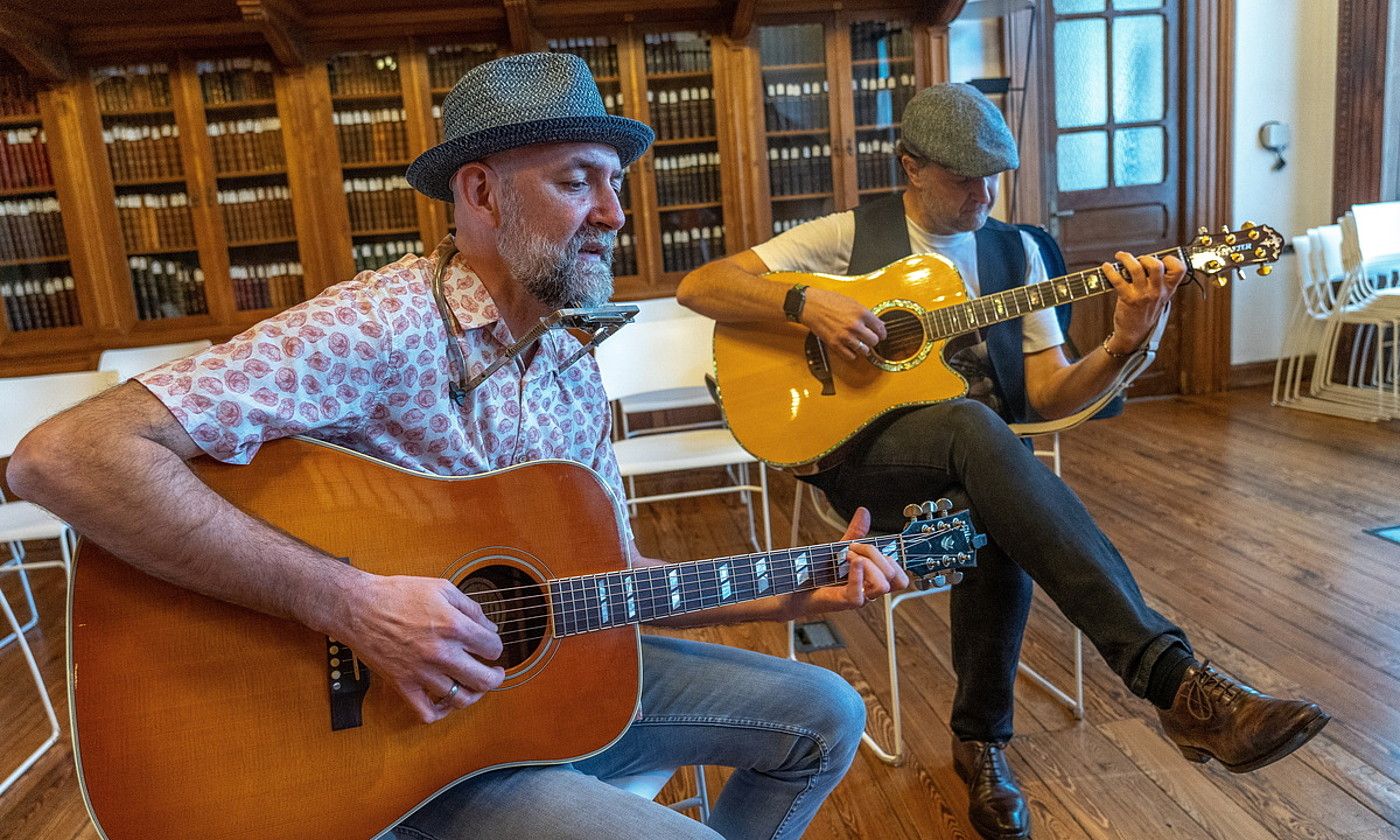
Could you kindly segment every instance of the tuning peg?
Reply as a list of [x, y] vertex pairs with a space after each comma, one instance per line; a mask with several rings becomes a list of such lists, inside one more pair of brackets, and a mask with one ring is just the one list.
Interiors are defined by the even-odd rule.
[[1254, 228], [1257, 226], [1252, 221], [1246, 220], [1241, 224], [1241, 229], [1245, 230], [1249, 230]]
[[1248, 231], [1248, 236], [1249, 240], [1254, 241], [1258, 241], [1261, 237], [1260, 231], [1256, 228], [1250, 228]]
[[1213, 273], [1221, 271], [1224, 267], [1223, 263], [1215, 258], [1206, 263], [1206, 270]]
[[1229, 273], [1223, 273], [1216, 276], [1215, 279], [1217, 286], [1222, 287], [1228, 286], [1229, 278]]
[[1222, 225], [1221, 232], [1227, 234], [1231, 232], [1229, 225]]
[[943, 516], [952, 511], [953, 507], [953, 503], [948, 498], [939, 498], [935, 504], [938, 515]]
[[1196, 243], [1204, 247], [1211, 245], [1212, 241], [1211, 237], [1207, 234], [1202, 233], [1198, 238]]
[[921, 517], [925, 512], [923, 505], [911, 503], [907, 505], [903, 510], [903, 514], [907, 519], [915, 520]]
[[956, 585], [962, 582], [964, 575], [961, 571], [955, 570], [947, 576], [948, 580], [952, 585]]
[[1271, 274], [1274, 268], [1270, 265], [1263, 265], [1258, 268], [1258, 274], [1262, 276], [1267, 276]]
[[1267, 254], [1266, 250], [1262, 247], [1256, 247], [1253, 252], [1255, 257], [1261, 259], [1265, 258]]
[[1229, 245], [1234, 245], [1237, 241], [1237, 236], [1233, 233], [1228, 233], [1224, 238], [1225, 243]]
[[1199, 236], [1205, 237], [1209, 237], [1209, 232], [1207, 226], [1200, 226], [1197, 231]]

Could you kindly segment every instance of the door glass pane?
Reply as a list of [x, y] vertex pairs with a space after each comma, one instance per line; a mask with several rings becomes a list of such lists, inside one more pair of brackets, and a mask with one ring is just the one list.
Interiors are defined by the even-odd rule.
[[1082, 19], [1056, 22], [1054, 35], [1056, 106], [1057, 125], [1062, 128], [1102, 124], [1108, 121], [1107, 82], [1106, 20], [1101, 19]]
[[830, 92], [827, 77], [824, 28], [820, 23], [759, 27], [761, 71], [765, 106], [765, 136], [774, 232], [835, 210], [830, 131]]
[[1165, 130], [1159, 127], [1145, 127], [1116, 130], [1114, 141], [1114, 181], [1117, 186], [1124, 186], [1161, 183], [1165, 177]]
[[1055, 14], [1071, 14], [1100, 12], [1105, 11], [1106, 4], [1104, 0], [1055, 0], [1054, 5]]
[[1125, 11], [1151, 9], [1158, 9], [1163, 7], [1163, 0], [1114, 0], [1114, 10]]
[[1114, 81], [1114, 118], [1117, 123], [1136, 122], [1163, 119], [1165, 106], [1165, 19], [1158, 15], [1133, 15], [1114, 19], [1113, 27]]
[[856, 122], [857, 184], [861, 200], [900, 189], [903, 175], [893, 150], [904, 108], [916, 92], [912, 27], [909, 22], [896, 20], [856, 21], [850, 28], [852, 56], [852, 91]]
[[1104, 188], [1108, 186], [1107, 171], [1107, 131], [1093, 131], [1061, 135], [1057, 142], [1058, 185], [1061, 192]]

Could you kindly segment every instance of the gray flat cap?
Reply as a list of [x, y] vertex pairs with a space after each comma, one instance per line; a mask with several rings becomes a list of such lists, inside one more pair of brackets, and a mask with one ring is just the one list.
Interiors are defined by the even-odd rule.
[[921, 90], [907, 105], [902, 117], [901, 141], [906, 152], [938, 164], [962, 177], [983, 177], [1019, 167], [1019, 157], [1014, 138], [999, 109], [977, 89], [965, 83], [946, 83]]

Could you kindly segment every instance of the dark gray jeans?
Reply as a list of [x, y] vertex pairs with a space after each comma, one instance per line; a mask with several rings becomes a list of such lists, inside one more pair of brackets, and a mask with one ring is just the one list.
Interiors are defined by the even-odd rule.
[[952, 715], [952, 731], [963, 740], [1003, 741], [1012, 737], [1013, 693], [1020, 647], [1032, 597], [1032, 580], [1039, 584], [1070, 621], [1080, 628], [1134, 694], [1145, 697], [1151, 668], [1161, 653], [1175, 644], [1191, 649], [1183, 631], [1147, 605], [1124, 559], [1092, 520], [1079, 498], [1018, 439], [1000, 417], [978, 401], [961, 399], [884, 418], [853, 443], [844, 463], [808, 479], [824, 490], [835, 508], [848, 517], [860, 504], [870, 508], [877, 532], [902, 530], [904, 505], [947, 496], [959, 508], [970, 508], [976, 525], [990, 540], [978, 554], [977, 565], [951, 593], [952, 654], [958, 684]]

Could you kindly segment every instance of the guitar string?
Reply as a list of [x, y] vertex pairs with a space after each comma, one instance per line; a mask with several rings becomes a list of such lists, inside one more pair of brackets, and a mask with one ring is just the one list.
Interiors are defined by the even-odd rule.
[[[834, 554], [828, 557], [817, 559], [810, 568], [806, 583], [797, 583], [803, 576], [795, 569], [774, 569], [775, 586], [784, 588], [783, 594], [812, 591], [819, 588], [838, 585], [842, 582], [840, 568], [846, 561], [844, 555]], [[664, 616], [658, 615], [644, 620], [630, 614], [627, 620], [616, 623], [611, 619], [604, 621], [601, 607], [590, 597], [586, 599], [568, 598], [561, 605], [569, 608], [566, 612], [569, 623], [576, 625], [583, 619], [583, 629], [562, 636], [646, 622]], [[532, 608], [536, 617], [513, 618], [506, 621], [518, 626], [501, 634], [502, 640], [511, 642], [541, 635], [548, 624], [552, 610], [539, 603]], [[657, 580], [644, 581], [652, 592], [636, 592], [637, 600], [649, 600], [652, 606], [674, 600], [676, 596], [669, 587], [656, 587]], [[703, 570], [697, 566], [682, 571], [680, 597], [689, 602], [690, 596], [683, 594], [687, 584], [704, 585]], [[665, 615], [680, 615], [721, 606], [724, 600], [722, 595], [718, 603], [706, 604], [702, 592], [696, 592], [701, 598], [700, 605], [692, 608], [667, 611]], [[903, 538], [911, 546], [947, 535], [946, 532]], [[602, 596], [611, 601], [622, 593], [610, 592]], [[600, 577], [626, 574], [626, 572], [615, 572], [585, 577]], [[717, 563], [729, 558], [718, 558], [698, 563]], [[822, 580], [824, 574], [832, 574], [832, 581]], [[750, 597], [732, 604], [759, 599]], [[582, 591], [592, 594], [591, 587]], [[663, 566], [646, 569], [668, 569]], [[851, 543], [836, 543], [830, 545], [847, 545]], [[565, 578], [560, 580], [576, 580], [580, 578]]]

